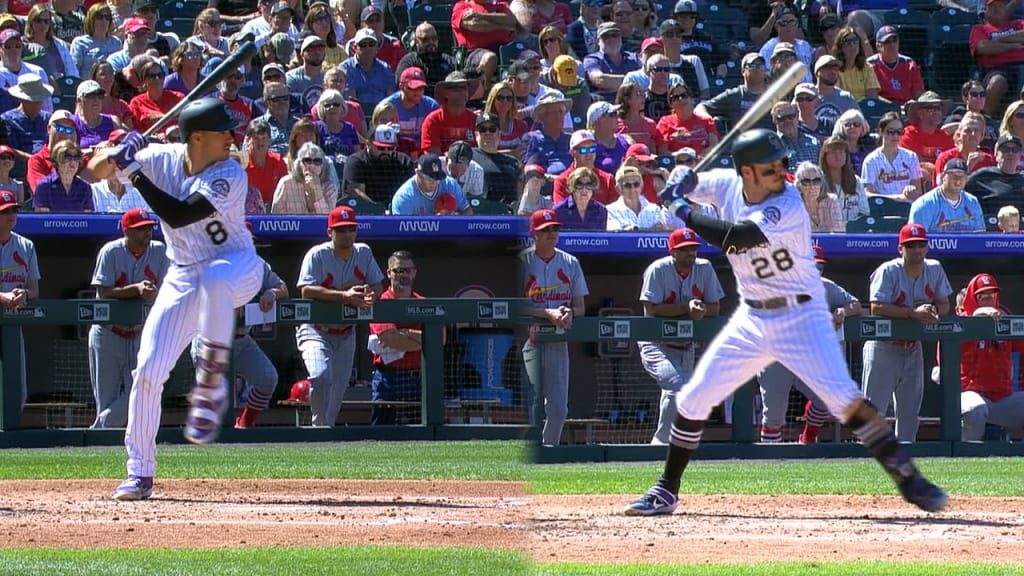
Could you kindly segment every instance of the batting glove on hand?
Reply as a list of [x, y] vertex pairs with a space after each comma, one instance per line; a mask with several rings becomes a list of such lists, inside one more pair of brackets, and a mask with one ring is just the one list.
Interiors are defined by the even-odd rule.
[[141, 167], [135, 158], [138, 152], [146, 147], [148, 143], [145, 137], [136, 131], [132, 131], [124, 138], [120, 144], [109, 157], [117, 166], [119, 170], [128, 174], [132, 174], [138, 171]]
[[678, 217], [685, 221], [693, 209], [685, 197], [691, 194], [696, 189], [699, 180], [697, 173], [687, 166], [677, 166], [670, 175], [663, 190], [659, 193], [659, 197], [665, 206]]

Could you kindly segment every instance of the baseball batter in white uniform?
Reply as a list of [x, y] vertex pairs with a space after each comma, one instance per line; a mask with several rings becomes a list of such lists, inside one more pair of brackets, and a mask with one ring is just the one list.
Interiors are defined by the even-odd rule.
[[[153, 229], [157, 222], [148, 211], [136, 207], [124, 213], [121, 218], [122, 238], [106, 243], [99, 251], [91, 283], [97, 290], [97, 298], [104, 299], [143, 300], [151, 303], [155, 299], [168, 267], [164, 243], [152, 240]], [[93, 324], [90, 329], [88, 340], [89, 373], [96, 403], [96, 418], [91, 428], [118, 428], [126, 426], [128, 415], [128, 400], [132, 385], [132, 377], [141, 343], [142, 325], [127, 325]]]
[[[700, 243], [695, 232], [687, 228], [679, 228], [672, 232], [668, 241], [669, 255], [652, 262], [644, 272], [640, 298], [646, 316], [697, 320], [718, 315], [724, 292], [712, 265], [707, 259], [697, 258], [697, 250]], [[660, 414], [658, 424], [651, 443], [667, 445], [672, 425], [676, 416], [676, 395], [692, 374], [694, 365], [694, 342], [638, 342], [643, 368], [661, 387]]]
[[[297, 285], [303, 298], [346, 304], [364, 308], [372, 305], [381, 293], [384, 276], [368, 244], [355, 243], [358, 227], [355, 211], [348, 206], [338, 206], [328, 214], [328, 234], [331, 240], [314, 246], [304, 256]], [[339, 324], [323, 325], [306, 323], [296, 329], [296, 338], [310, 381], [310, 404], [313, 426], [334, 426], [352, 375], [356, 342], [354, 324]]]
[[[18, 211], [20, 207], [14, 194], [9, 191], [1, 191], [0, 196], [0, 305], [11, 310], [21, 308], [30, 300], [38, 298], [40, 275], [34, 242], [12, 231], [16, 224]], [[24, 341], [19, 328], [19, 340], [21, 359], [20, 405], [23, 409], [27, 397], [26, 369]]]
[[[760, 439], [762, 443], [780, 443], [791, 389], [795, 387], [808, 399], [805, 405], [804, 416], [805, 421], [804, 428], [797, 441], [802, 444], [816, 443], [819, 431], [830, 414], [827, 408], [814, 392], [782, 364], [776, 362], [765, 368], [758, 376], [763, 407]], [[825, 290], [826, 303], [831, 313], [837, 341], [845, 357], [843, 326], [847, 317], [860, 315], [862, 311], [860, 302], [846, 290], [830, 279], [821, 277]], [[819, 272], [823, 272], [826, 261], [821, 246], [814, 246], [815, 262]]]
[[[869, 296], [872, 315], [913, 319], [925, 324], [937, 323], [940, 316], [950, 314], [950, 297], [953, 291], [940, 262], [926, 258], [928, 246], [925, 228], [919, 224], [907, 224], [900, 230], [899, 249], [901, 256], [883, 263], [871, 275]], [[902, 442], [915, 442], [919, 423], [919, 412], [923, 397], [924, 369], [922, 344], [915, 341], [882, 341], [868, 340], [863, 346], [863, 392], [884, 415], [893, 402], [896, 419], [896, 436]]]
[[137, 133], [130, 133], [121, 145], [92, 159], [90, 167], [99, 179], [109, 178], [115, 168], [128, 177], [162, 222], [170, 267], [142, 331], [142, 342], [133, 379], [125, 441], [128, 453], [128, 478], [113, 492], [116, 500], [138, 500], [151, 497], [156, 465], [156, 434], [160, 426], [162, 389], [180, 355], [197, 334], [201, 337], [194, 385], [184, 434], [189, 441], [203, 445], [216, 439], [228, 403], [225, 373], [229, 363], [236, 308], [251, 300], [259, 289], [263, 271], [244, 219], [244, 204], [249, 184], [243, 168], [229, 156], [236, 124], [224, 102], [206, 97], [186, 106], [178, 119], [184, 144], [150, 145]]
[[[557, 247], [560, 225], [554, 210], [544, 209], [533, 213], [529, 219], [534, 246], [520, 253], [521, 280], [525, 297], [529, 299], [527, 314], [549, 322], [559, 328], [571, 328], [573, 317], [585, 315], [584, 297], [589, 293], [578, 259]], [[568, 412], [569, 356], [567, 342], [554, 342], [537, 345], [531, 332], [522, 351], [525, 365], [525, 372], [532, 394], [541, 394], [544, 399], [545, 421], [542, 433], [542, 444], [550, 446], [558, 445]], [[532, 422], [534, 401], [527, 402]]]
[[[833, 332], [832, 317], [825, 303], [824, 288], [814, 264], [809, 217], [798, 192], [785, 179], [788, 151], [776, 132], [756, 128], [739, 134], [731, 150], [737, 172], [721, 169], [701, 174], [699, 186], [697, 174], [685, 166], [676, 167], [661, 195], [672, 211], [710, 244], [722, 247], [736, 278], [741, 305], [706, 349], [689, 381], [677, 396], [678, 415], [673, 423], [664, 471], [657, 484], [625, 508], [625, 514], [645, 516], [675, 512], [682, 474], [700, 442], [705, 421], [714, 407], [773, 361], [780, 362], [811, 387], [834, 415], [850, 425], [897, 485], [904, 498], [926, 511], [942, 510], [949, 497], [922, 476], [881, 415], [861, 394], [850, 376], [839, 348], [831, 338], [821, 338]], [[718, 206], [722, 221], [695, 212], [688, 201], [689, 196], [699, 203]]]

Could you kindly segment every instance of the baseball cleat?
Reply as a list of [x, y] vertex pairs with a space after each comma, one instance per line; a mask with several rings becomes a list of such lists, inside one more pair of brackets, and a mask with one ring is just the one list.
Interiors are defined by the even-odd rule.
[[195, 444], [208, 444], [214, 442], [219, 435], [222, 418], [227, 408], [227, 395], [223, 385], [214, 387], [196, 385], [190, 395], [190, 408], [186, 422], [184, 434], [187, 440]]
[[647, 516], [672, 514], [676, 509], [678, 505], [678, 497], [670, 492], [659, 486], [653, 486], [643, 495], [628, 505], [624, 510], [624, 514], [628, 516]]
[[938, 512], [943, 510], [948, 502], [948, 495], [941, 489], [920, 475], [916, 475], [907, 479], [898, 486], [900, 492], [905, 500], [928, 512]]
[[112, 498], [120, 501], [136, 501], [148, 499], [153, 493], [153, 477], [143, 477], [132, 475], [128, 475], [130, 476], [116, 488], [113, 494]]

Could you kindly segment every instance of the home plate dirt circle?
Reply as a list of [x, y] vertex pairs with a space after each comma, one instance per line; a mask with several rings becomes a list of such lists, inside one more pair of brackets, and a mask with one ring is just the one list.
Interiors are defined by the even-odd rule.
[[1024, 563], [1024, 498], [952, 498], [949, 511], [939, 514], [921, 513], [896, 497], [684, 495], [676, 515], [651, 518], [624, 517], [620, 513], [629, 496], [531, 496], [524, 484], [508, 482], [294, 480], [158, 480], [153, 498], [143, 502], [118, 502], [108, 499], [117, 480], [39, 481], [0, 481], [0, 535], [6, 547], [110, 548], [219, 548], [272, 546], [392, 545], [413, 546], [466, 546], [527, 552], [537, 562], [708, 563], [744, 563], [774, 561], [903, 561]]

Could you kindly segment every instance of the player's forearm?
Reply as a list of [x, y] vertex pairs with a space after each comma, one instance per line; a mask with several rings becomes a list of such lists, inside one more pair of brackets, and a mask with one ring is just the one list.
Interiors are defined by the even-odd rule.
[[139, 171], [130, 176], [131, 181], [152, 210], [162, 221], [173, 228], [180, 228], [202, 220], [214, 214], [217, 209], [204, 197], [198, 193], [193, 193], [184, 199], [180, 200], [169, 195], [152, 183], [146, 175]]
[[25, 287], [26, 295], [26, 300], [33, 300], [39, 298], [39, 285], [38, 280], [28, 280]]
[[302, 298], [330, 302], [345, 302], [346, 298], [344, 291], [339, 290], [322, 286], [310, 285], [300, 287], [300, 293]]
[[98, 180], [104, 180], [113, 176], [116, 172], [117, 168], [115, 164], [109, 157], [114, 150], [112, 147], [111, 149], [103, 150], [96, 153], [88, 164], [87, 167]]
[[282, 283], [277, 286], [270, 289], [269, 291], [275, 295], [275, 300], [281, 300], [289, 298], [289, 290], [286, 284]]
[[644, 311], [646, 316], [661, 317], [681, 317], [689, 314], [689, 303], [675, 304], [654, 304], [644, 303]]
[[951, 310], [951, 306], [948, 298], [936, 298], [933, 302], [936, 308], [936, 312], [941, 316], [948, 315]]
[[871, 314], [877, 316], [882, 316], [900, 319], [910, 318], [911, 308], [894, 304], [873, 302], [871, 304]]
[[97, 288], [97, 294], [99, 298], [108, 299], [137, 299], [141, 296], [137, 285], [126, 285], [128, 286], [114, 287], [109, 287], [101, 286]]
[[420, 350], [421, 348], [420, 335], [418, 330], [404, 329], [392, 329], [384, 332], [378, 336], [383, 346], [389, 348], [406, 352]]

